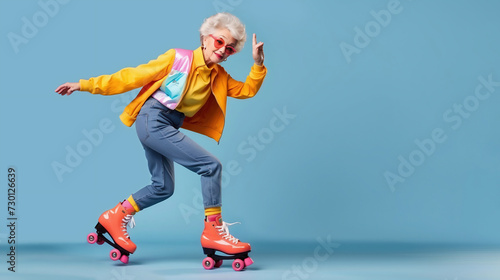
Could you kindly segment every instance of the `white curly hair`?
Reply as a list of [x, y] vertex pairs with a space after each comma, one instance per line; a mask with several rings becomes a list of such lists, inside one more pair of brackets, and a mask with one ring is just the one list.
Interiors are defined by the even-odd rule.
[[243, 47], [245, 43], [246, 39], [246, 34], [245, 25], [235, 16], [229, 13], [223, 12], [225, 13], [218, 13], [210, 17], [205, 19], [200, 28], [200, 40], [202, 45], [205, 37], [213, 33], [217, 30], [222, 29], [228, 29], [233, 37], [237, 42], [235, 48], [238, 53]]

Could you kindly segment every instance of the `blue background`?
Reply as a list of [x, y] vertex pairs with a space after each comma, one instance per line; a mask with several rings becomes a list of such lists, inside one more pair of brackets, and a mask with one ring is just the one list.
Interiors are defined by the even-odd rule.
[[[392, 1], [251, 1], [247, 0], [183, 1], [68, 1], [51, 7], [53, 15], [48, 15], [38, 1], [0, 1], [0, 65], [1, 177], [7, 178], [7, 167], [15, 166], [18, 176], [17, 197], [18, 241], [22, 243], [81, 242], [93, 228], [100, 214], [148, 183], [150, 177], [143, 151], [133, 128], [125, 127], [117, 118], [125, 106], [139, 91], [108, 97], [78, 91], [66, 98], [53, 93], [58, 85], [117, 71], [122, 68], [145, 63], [171, 48], [196, 49], [199, 45], [198, 29], [203, 19], [219, 11], [228, 11], [238, 16], [246, 25], [249, 39], [243, 51], [222, 64], [233, 77], [244, 80], [253, 62], [251, 55], [251, 34], [255, 32], [264, 45], [268, 75], [258, 95], [250, 100], [229, 100], [225, 130], [220, 145], [201, 135], [185, 132], [218, 157], [225, 166], [237, 165], [234, 173], [224, 175], [223, 212], [226, 221], [242, 221], [242, 225], [231, 227], [231, 233], [245, 241], [314, 241], [317, 237], [330, 235], [337, 241], [443, 242], [497, 244], [500, 240], [500, 152], [499, 148], [500, 87], [494, 87], [487, 99], [473, 99], [480, 77], [500, 82], [500, 34], [499, 1], [399, 1], [398, 11], [382, 27], [370, 12], [386, 10]], [[136, 242], [165, 240], [197, 242], [203, 226], [198, 175], [176, 165], [176, 192], [172, 198], [136, 215], [137, 228], [129, 231]], [[103, 120], [111, 123], [112, 128], [72, 170], [58, 177], [53, 167], [54, 162], [67, 165], [68, 148], [75, 150], [87, 140], [83, 132], [97, 129]], [[349, 56], [342, 53], [341, 44], [356, 46], [356, 28], [366, 30], [373, 35], [368, 43]], [[447, 137], [426, 155], [414, 142], [430, 139], [437, 128]], [[24, 19], [32, 23], [38, 20], [39, 28], [17, 47], [8, 39], [13, 33], [23, 37]], [[453, 112], [454, 122], [447, 121], [443, 115], [466, 100], [473, 108], [466, 117]], [[404, 177], [398, 170], [403, 158], [410, 162], [410, 155], [414, 156], [413, 174]], [[6, 216], [7, 186], [4, 178], [0, 196], [0, 217]], [[392, 187], [384, 175], [388, 172], [401, 177]], [[285, 122], [276, 121], [277, 112], [294, 115]], [[249, 144], [249, 137], [259, 139], [259, 149]], [[5, 226], [0, 228], [0, 243], [5, 244]], [[253, 158], [241, 149], [254, 151]]]

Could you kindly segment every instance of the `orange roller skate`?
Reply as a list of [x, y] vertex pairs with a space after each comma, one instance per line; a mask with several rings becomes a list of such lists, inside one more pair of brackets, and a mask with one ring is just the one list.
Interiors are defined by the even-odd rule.
[[[132, 228], [136, 225], [133, 216], [134, 212], [133, 209], [126, 209], [120, 202], [116, 207], [104, 212], [99, 218], [97, 225], [95, 227], [97, 233], [90, 233], [87, 237], [87, 241], [91, 244], [96, 243], [101, 245], [105, 242], [115, 248], [110, 253], [110, 258], [115, 261], [119, 259], [123, 263], [128, 263], [129, 258], [129, 254], [133, 254], [135, 251], [137, 246], [131, 241], [127, 231], [127, 225]], [[113, 241], [111, 241], [103, 235], [107, 232]]]
[[[234, 259], [232, 266], [234, 270], [239, 271], [252, 264], [253, 260], [247, 255], [251, 251], [251, 247], [249, 243], [245, 243], [240, 241], [229, 233], [228, 226], [236, 223], [227, 223], [223, 222], [220, 214], [215, 217], [214, 221], [208, 221], [208, 217], [205, 221], [205, 226], [201, 238], [201, 244], [204, 252], [207, 256], [203, 261], [203, 267], [208, 270], [214, 268], [220, 267], [225, 259]], [[216, 250], [226, 254], [226, 256], [216, 255]]]

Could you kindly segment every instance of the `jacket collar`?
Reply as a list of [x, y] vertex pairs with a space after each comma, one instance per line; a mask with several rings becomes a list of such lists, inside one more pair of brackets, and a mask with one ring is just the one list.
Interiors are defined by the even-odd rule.
[[[199, 47], [193, 51], [193, 67], [196, 68], [200, 67], [204, 67], [208, 68], [205, 63], [205, 62], [202, 49], [201, 46]], [[214, 67], [212, 67], [212, 70], [218, 71], [218, 65], [214, 65]]]

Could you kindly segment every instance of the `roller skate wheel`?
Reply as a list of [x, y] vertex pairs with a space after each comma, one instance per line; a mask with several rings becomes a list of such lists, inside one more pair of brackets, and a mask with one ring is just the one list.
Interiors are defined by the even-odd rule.
[[97, 243], [99, 245], [101, 245], [105, 243], [105, 241], [103, 237], [102, 236], [98, 236], [96, 244]]
[[203, 267], [208, 270], [213, 269], [215, 265], [215, 261], [210, 257], [206, 257], [203, 261]]
[[120, 257], [120, 261], [125, 264], [128, 264], [129, 260], [129, 256], [125, 255], [123, 255]]
[[87, 242], [91, 244], [97, 243], [96, 242], [98, 239], [98, 237], [96, 233], [91, 233], [89, 234], [88, 234], [87, 238]]
[[245, 264], [243, 260], [239, 259], [235, 259], [232, 264], [233, 269], [236, 271], [240, 271], [244, 269], [245, 268]]
[[216, 261], [214, 266], [215, 268], [219, 268], [223, 263], [223, 260], [219, 260], [217, 261]]
[[249, 266], [253, 264], [253, 260], [249, 257], [244, 259], [245, 267]]
[[110, 251], [110, 258], [114, 261], [119, 260], [121, 256], [121, 252], [117, 249], [114, 249]]

